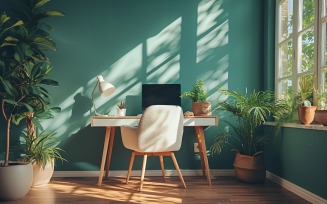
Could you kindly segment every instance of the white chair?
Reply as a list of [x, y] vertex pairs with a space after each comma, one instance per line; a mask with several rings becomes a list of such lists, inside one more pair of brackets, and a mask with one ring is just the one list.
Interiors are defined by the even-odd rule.
[[165, 173], [163, 160], [163, 156], [169, 156], [171, 157], [184, 188], [186, 188], [186, 186], [173, 151], [178, 151], [181, 146], [183, 131], [183, 113], [180, 106], [166, 105], [152, 105], [145, 110], [140, 120], [138, 127], [124, 126], [121, 127], [121, 134], [123, 143], [126, 148], [133, 150], [131, 157], [127, 175], [126, 184], [128, 183], [134, 161], [135, 155], [144, 155], [139, 190], [142, 191], [144, 177], [147, 159], [148, 156], [159, 156], [162, 173], [165, 182]]

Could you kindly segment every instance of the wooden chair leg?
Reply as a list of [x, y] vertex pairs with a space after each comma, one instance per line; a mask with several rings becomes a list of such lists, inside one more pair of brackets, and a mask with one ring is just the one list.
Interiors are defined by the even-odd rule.
[[144, 179], [146, 166], [147, 160], [147, 155], [145, 154], [143, 158], [143, 162], [141, 174], [140, 187], [139, 191], [141, 192], [143, 187], [143, 183]]
[[173, 152], [171, 152], [171, 157], [173, 161], [175, 167], [181, 181], [184, 187], [185, 188], [186, 188], [186, 184], [185, 183], [182, 175], [179, 168], [177, 161]]
[[163, 177], [164, 182], [166, 182], [165, 176], [165, 172], [164, 165], [163, 156], [161, 155], [159, 156], [160, 160], [160, 163]]
[[130, 175], [132, 168], [135, 156], [135, 152], [133, 151], [131, 156], [130, 161], [129, 167], [126, 180], [126, 184], [128, 184], [130, 176]]

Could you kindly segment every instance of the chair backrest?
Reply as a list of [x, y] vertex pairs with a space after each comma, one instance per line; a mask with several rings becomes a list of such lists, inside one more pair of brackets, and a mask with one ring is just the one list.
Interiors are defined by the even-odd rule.
[[182, 140], [183, 132], [183, 114], [181, 106], [167, 105], [152, 105], [147, 108], [144, 112], [140, 120], [138, 128], [138, 145], [139, 149], [143, 152], [156, 152], [177, 151], [180, 149]]

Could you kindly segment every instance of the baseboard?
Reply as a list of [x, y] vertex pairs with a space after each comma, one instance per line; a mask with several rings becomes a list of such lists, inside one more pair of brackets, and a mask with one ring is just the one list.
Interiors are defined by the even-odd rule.
[[[98, 177], [99, 175], [99, 171], [55, 171], [53, 177]], [[234, 176], [234, 171], [233, 169], [229, 170], [230, 169], [224, 170], [217, 170], [211, 169], [210, 171], [212, 176], [216, 177], [217, 176]], [[202, 176], [203, 174], [202, 170], [181, 170], [183, 176]], [[125, 170], [110, 170], [109, 173], [109, 177], [126, 177], [127, 171]], [[162, 174], [161, 170], [147, 170], [145, 174], [145, 176], [162, 176]], [[166, 175], [169, 176], [178, 176], [177, 172], [174, 170], [166, 170]], [[137, 176], [141, 174], [141, 170], [134, 170], [131, 172], [131, 176]]]
[[290, 191], [308, 201], [312, 203], [319, 204], [326, 204], [327, 202], [327, 200], [319, 196], [314, 194], [309, 191], [298, 186], [276, 175], [268, 171], [267, 172], [266, 177], [273, 182]]

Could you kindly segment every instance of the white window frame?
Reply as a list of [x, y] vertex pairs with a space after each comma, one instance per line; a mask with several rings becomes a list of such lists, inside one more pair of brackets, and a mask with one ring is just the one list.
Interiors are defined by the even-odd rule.
[[[297, 93], [299, 89], [298, 84], [299, 78], [304, 75], [313, 74], [314, 78], [314, 83], [315, 87], [325, 87], [326, 78], [324, 80], [324, 74], [327, 69], [327, 66], [322, 63], [325, 58], [324, 53], [324, 49], [326, 49], [326, 33], [322, 33], [327, 30], [322, 28], [324, 23], [327, 22], [327, 16], [323, 17], [325, 10], [325, 0], [315, 0], [315, 19], [313, 24], [305, 28], [306, 29], [299, 28], [299, 19], [301, 10], [300, 5], [301, 0], [293, 0], [293, 31], [291, 36], [286, 39], [282, 40], [282, 25], [281, 18], [282, 12], [280, 6], [285, 0], [277, 0], [276, 5], [276, 23], [275, 27], [276, 32], [275, 43], [275, 88], [277, 96], [282, 96], [282, 86], [281, 82], [286, 79], [290, 79], [292, 82], [292, 90], [293, 94]], [[301, 72], [300, 62], [300, 58], [302, 50], [299, 48], [302, 48], [301, 42], [299, 36], [312, 28], [314, 29], [314, 59], [313, 68], [304, 72]], [[293, 50], [292, 74], [288, 76], [281, 76], [281, 59], [279, 58], [280, 54], [279, 53], [280, 51], [279, 46], [291, 39], [292, 40]], [[326, 89], [321, 91], [327, 91]]]
[[[318, 14], [319, 23], [318, 24], [318, 29], [317, 29], [320, 35], [319, 35], [317, 48], [319, 53], [317, 61], [318, 71], [318, 87], [322, 87], [321, 91], [326, 92], [324, 84], [326, 82], [325, 75], [326, 74], [324, 74], [327, 69], [327, 64], [323, 65], [323, 62], [326, 62], [326, 54], [324, 50], [325, 48], [326, 50], [326, 38], [327, 34], [326, 31], [327, 21], [327, 17], [326, 6], [327, 2], [323, 0], [319, 0], [319, 8], [321, 8]], [[325, 26], [322, 25], [325, 23]], [[325, 38], [322, 37], [325, 36]]]

